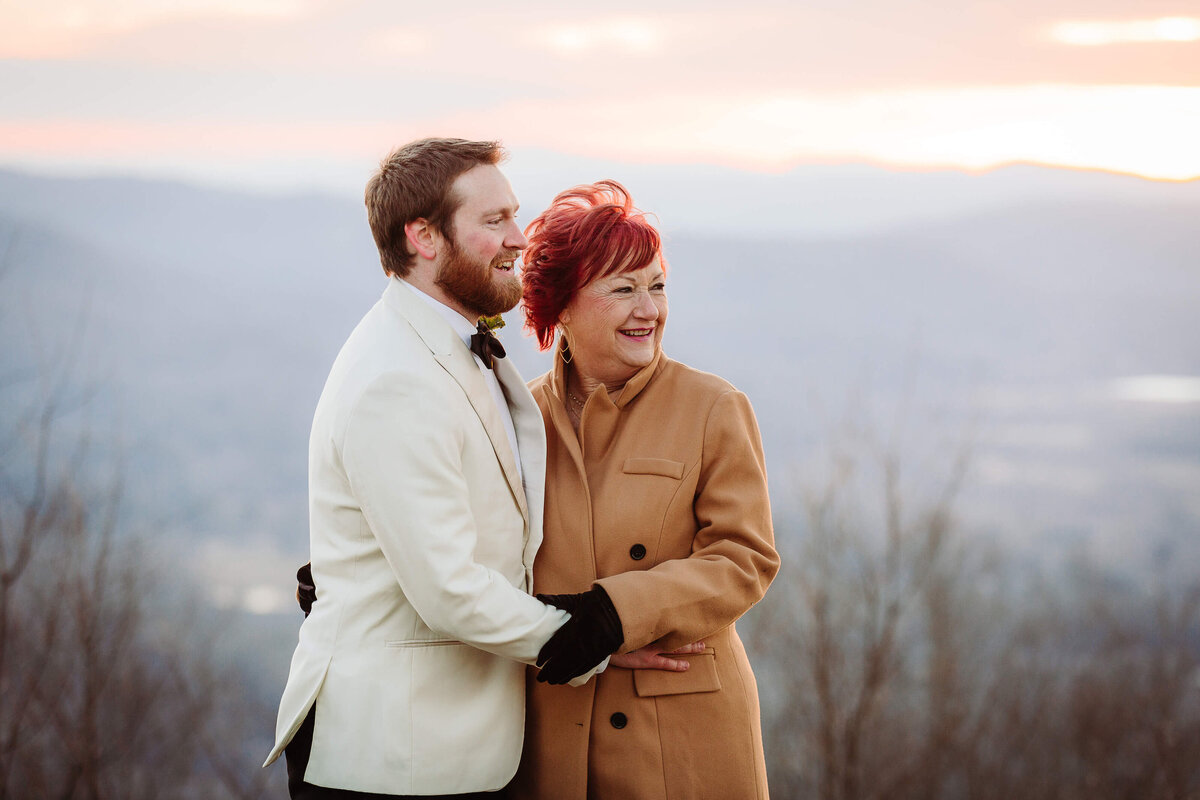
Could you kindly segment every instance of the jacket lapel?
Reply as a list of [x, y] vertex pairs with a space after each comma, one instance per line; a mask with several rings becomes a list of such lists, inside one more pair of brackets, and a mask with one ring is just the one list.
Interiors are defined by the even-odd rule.
[[543, 418], [535, 400], [510, 358], [496, 359], [494, 369], [506, 396], [517, 438], [524, 482], [524, 495], [527, 501], [528, 538], [526, 542], [526, 564], [532, 566], [533, 557], [542, 541], [542, 532], [546, 454], [546, 433]]
[[450, 326], [409, 289], [399, 285], [400, 279], [393, 277], [384, 294], [385, 300], [402, 315], [426, 345], [442, 368], [458, 383], [481, 422], [503, 471], [513, 497], [523, 515], [528, 521], [529, 505], [517, 470], [516, 461], [495, 401], [470, 351]]
[[440, 365], [459, 383], [483, 425], [502, 468], [510, 488], [523, 516], [528, 517], [528, 506], [514, 456], [496, 403], [470, 352], [455, 335], [455, 341], [459, 346], [456, 350], [446, 354], [433, 353]]

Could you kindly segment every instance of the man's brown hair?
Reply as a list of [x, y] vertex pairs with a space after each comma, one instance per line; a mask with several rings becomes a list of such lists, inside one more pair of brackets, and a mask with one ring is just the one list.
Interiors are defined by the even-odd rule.
[[452, 138], [428, 138], [409, 143], [391, 152], [383, 161], [366, 186], [365, 199], [369, 222], [385, 274], [403, 277], [411, 270], [417, 256], [409, 252], [404, 228], [407, 223], [424, 218], [448, 239], [453, 240], [453, 215], [463, 200], [450, 191], [453, 183], [458, 176], [479, 165], [495, 165], [504, 159], [504, 151], [498, 142], [483, 142]]

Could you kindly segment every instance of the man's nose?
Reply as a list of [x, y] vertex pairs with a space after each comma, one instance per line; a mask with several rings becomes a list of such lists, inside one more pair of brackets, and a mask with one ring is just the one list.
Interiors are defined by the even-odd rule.
[[526, 249], [529, 243], [518, 225], [514, 222], [511, 222], [509, 232], [504, 241], [505, 246], [513, 249], [520, 250]]

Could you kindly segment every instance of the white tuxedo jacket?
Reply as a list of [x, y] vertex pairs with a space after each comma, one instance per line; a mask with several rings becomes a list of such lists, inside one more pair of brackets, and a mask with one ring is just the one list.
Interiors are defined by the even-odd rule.
[[524, 668], [568, 616], [530, 597], [534, 557], [542, 537], [545, 434], [539, 409], [510, 361], [498, 359], [495, 371], [509, 402], [524, 474], [523, 486], [496, 403], [464, 341], [420, 297], [394, 279], [353, 332], [334, 363], [316, 410], [310, 441], [309, 471], [311, 560], [319, 598], [301, 628], [278, 716], [276, 742], [266, 764], [279, 757], [315, 701], [316, 721], [306, 780], [317, 785], [379, 793], [442, 794], [500, 789], [515, 774], [524, 738]]

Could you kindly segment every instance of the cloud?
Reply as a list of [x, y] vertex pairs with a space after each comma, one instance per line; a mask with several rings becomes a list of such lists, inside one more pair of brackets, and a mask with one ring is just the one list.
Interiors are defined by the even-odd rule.
[[149, 157], [174, 152], [182, 159], [216, 155], [345, 157], [364, 154], [406, 137], [446, 133], [481, 138], [501, 138], [511, 147], [535, 147], [630, 162], [703, 163], [778, 172], [802, 163], [875, 162], [914, 168], [986, 169], [1012, 163], [1036, 163], [1128, 173], [1176, 181], [1200, 176], [1200, 87], [1110, 86], [1018, 86], [847, 93], [700, 94], [680, 92], [581, 94], [575, 98], [506, 99], [460, 111], [452, 103], [408, 108], [403, 116], [384, 110], [371, 117], [331, 119], [295, 106], [286, 121], [194, 112], [169, 121], [13, 119], [0, 123], [0, 158], [68, 152]]
[[43, 0], [12, 0], [0, 14], [0, 58], [47, 59], [72, 58], [92, 51], [109, 40], [154, 27], [197, 20], [282, 20], [302, 18], [314, 10], [317, 0], [177, 0], [168, 4], [157, 0], [90, 0], [86, 2], [47, 2]]
[[300, 16], [313, 7], [313, 0], [174, 0], [170, 3], [164, 3], [160, 0], [89, 0], [85, 2], [47, 2], [43, 0], [14, 0], [22, 18], [28, 23], [49, 28], [81, 29], [90, 27], [103, 28], [133, 28], [170, 19], [210, 16], [262, 18], [287, 18]]
[[418, 28], [409, 26], [391, 26], [367, 33], [363, 48], [373, 56], [384, 61], [409, 58], [430, 53], [434, 49], [435, 41], [429, 33]]
[[1037, 163], [1131, 173], [1159, 179], [1182, 180], [1200, 176], [1200, 87], [1035, 85], [842, 93], [703, 94], [672, 92], [634, 97], [624, 94], [545, 102], [520, 101], [445, 119], [446, 126], [479, 132], [500, 131], [510, 144], [545, 147], [623, 160], [680, 163], [693, 161], [767, 170], [782, 170], [804, 162], [873, 161], [918, 168], [945, 167], [984, 169], [1011, 163]]
[[617, 17], [604, 19], [596, 19], [578, 23], [562, 23], [535, 27], [525, 38], [530, 44], [564, 56], [579, 56], [597, 52], [610, 55], [649, 55], [659, 50], [664, 38], [663, 25], [659, 22], [645, 17]]
[[[985, 169], [1015, 161], [1108, 170], [1173, 180], [1200, 177], [1200, 78], [1189, 47], [1129, 49], [1122, 58], [1030, 37], [1039, 27], [1028, 10], [971, 3], [955, 14], [914, 14], [909, 8], [880, 2], [851, 7], [826, 1], [787, 6], [750, 0], [732, 14], [704, 3], [628, 13], [534, 4], [512, 9], [468, 3], [454, 15], [437, 5], [407, 8], [382, 0], [335, 3], [330, 0], [98, 0], [94, 4], [13, 0], [18, 8], [0, 10], [0, 159], [70, 157], [110, 165], [137, 157], [193, 164], [200, 155], [245, 161], [283, 151], [329, 160], [363, 152], [370, 137], [393, 143], [409, 131], [503, 138], [510, 146], [537, 147], [627, 161], [696, 162], [778, 171], [800, 163], [864, 161], [911, 167]], [[1156, 35], [1184, 38], [1187, 17], [1153, 21]]]
[[1059, 43], [1076, 46], [1098, 46], [1135, 43], [1184, 43], [1200, 41], [1200, 17], [1167, 17], [1155, 19], [1120, 21], [1063, 21], [1048, 30], [1049, 37]]

